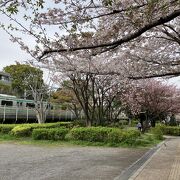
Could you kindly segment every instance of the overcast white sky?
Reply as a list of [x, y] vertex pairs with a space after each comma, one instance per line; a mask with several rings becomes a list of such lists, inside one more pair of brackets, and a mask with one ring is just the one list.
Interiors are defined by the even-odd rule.
[[0, 70], [4, 69], [2, 68], [8, 65], [15, 64], [15, 60], [16, 61], [22, 62], [28, 59], [29, 58], [30, 58], [28, 54], [21, 50], [17, 44], [16, 43], [12, 43], [9, 39], [9, 37], [4, 31], [0, 29], [0, 63], [1, 67], [0, 65]]

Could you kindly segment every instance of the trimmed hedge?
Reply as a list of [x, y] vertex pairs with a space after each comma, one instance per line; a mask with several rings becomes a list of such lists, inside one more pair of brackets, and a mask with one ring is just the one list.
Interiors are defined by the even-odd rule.
[[43, 128], [39, 129], [34, 129], [32, 133], [32, 138], [36, 140], [64, 140], [66, 135], [69, 131], [69, 129], [65, 128], [56, 128], [48, 129]]
[[11, 131], [11, 134], [15, 136], [22, 137], [24, 137], [31, 136], [32, 130], [33, 129], [29, 126], [17, 125], [19, 126], [15, 126]]
[[141, 134], [139, 131], [135, 130], [123, 130], [116, 128], [97, 127], [84, 128], [82, 127], [80, 128], [74, 128], [70, 131], [69, 135], [70, 139], [77, 140], [87, 141], [94, 142], [101, 142], [114, 143], [118, 143], [127, 142], [128, 143], [133, 141], [141, 135]]
[[70, 138], [74, 140], [81, 140], [93, 142], [104, 142], [108, 139], [108, 135], [113, 129], [114, 128], [98, 127], [81, 127], [79, 128], [73, 128], [70, 132]]
[[60, 127], [71, 128], [73, 127], [73, 123], [71, 122], [58, 122], [56, 123], [47, 123], [39, 124], [35, 123], [29, 124], [22, 124], [22, 126], [28, 126], [32, 128], [32, 129], [41, 128], [56, 128]]
[[171, 126], [167, 126], [163, 125], [164, 126], [157, 126], [160, 127], [163, 133], [163, 134], [168, 135], [176, 136], [180, 136], [180, 127], [178, 126], [173, 126], [175, 127]]
[[151, 128], [150, 132], [152, 133], [155, 138], [159, 140], [163, 140], [163, 131], [161, 127], [159, 126], [158, 126], [154, 128]]
[[7, 134], [17, 125], [14, 124], [0, 124], [0, 133]]
[[155, 138], [162, 139], [162, 136], [165, 135], [180, 136], [180, 127], [178, 126], [168, 126], [160, 124], [161, 125], [158, 125], [154, 128], [151, 129], [152, 134], [153, 134], [157, 137]]
[[30, 136], [32, 135], [32, 131], [35, 129], [44, 128], [44, 129], [55, 128], [59, 128], [63, 127], [64, 128], [68, 128], [72, 127], [72, 123], [70, 122], [57, 122], [59, 123], [55, 123], [39, 124], [25, 124], [17, 125], [11, 130], [11, 134], [19, 137], [25, 137]]

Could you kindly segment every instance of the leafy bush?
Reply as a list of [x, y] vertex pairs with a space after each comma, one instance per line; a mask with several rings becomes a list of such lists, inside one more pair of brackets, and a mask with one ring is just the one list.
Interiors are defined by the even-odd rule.
[[58, 122], [56, 123], [49, 123], [39, 124], [35, 123], [31, 124], [21, 124], [24, 126], [28, 126], [32, 128], [32, 129], [41, 128], [60, 128], [58, 127], [72, 128], [73, 127], [73, 123], [71, 122]]
[[159, 124], [154, 128], [159, 128], [161, 130], [164, 135], [165, 135], [180, 136], [180, 127], [178, 126], [167, 126], [163, 124]]
[[141, 134], [140, 131], [136, 130], [127, 130], [125, 131], [124, 132], [124, 142], [129, 144], [133, 144], [135, 140], [139, 137], [140, 137]]
[[83, 127], [79, 127], [81, 128], [73, 128], [70, 132], [70, 137], [74, 140], [81, 140], [93, 142], [104, 142], [106, 141], [108, 137], [108, 133], [112, 131], [113, 129], [114, 128], [98, 127], [87, 127], [89, 128]]
[[46, 129], [53, 128], [59, 128], [61, 127], [68, 128], [72, 127], [72, 123], [70, 122], [60, 122], [56, 123], [52, 123], [38, 124], [24, 124], [13, 126], [13, 130], [12, 127], [10, 130], [12, 135], [18, 136], [21, 137], [25, 136], [23, 137], [31, 136], [32, 134], [33, 129], [37, 129], [42, 128]]
[[17, 125], [13, 124], [1, 124], [0, 127], [0, 133], [7, 134]]
[[85, 121], [84, 119], [77, 119], [73, 121], [73, 126], [76, 127], [85, 127], [86, 126]]
[[122, 129], [126, 126], [128, 125], [128, 121], [126, 120], [120, 120], [116, 122], [111, 122], [111, 123], [106, 121], [103, 126], [108, 127], [121, 128]]
[[124, 130], [116, 128], [97, 127], [84, 128], [80, 127], [82, 128], [73, 128], [70, 132], [70, 133], [69, 137], [74, 140], [80, 140], [94, 142], [98, 142], [117, 143], [123, 143], [121, 142], [129, 143], [133, 142], [136, 138], [140, 136], [140, 132], [136, 130]]
[[54, 128], [50, 129], [43, 128], [39, 129], [34, 129], [32, 133], [32, 138], [36, 140], [64, 140], [67, 133], [68, 133], [69, 129], [65, 128]]
[[163, 134], [167, 135], [180, 136], [180, 127], [176, 126], [172, 127], [174, 126], [159, 126], [160, 129], [161, 127], [161, 129], [163, 133]]
[[108, 142], [113, 143], [122, 143], [120, 142], [124, 141], [125, 135], [124, 137], [125, 133], [125, 132], [121, 130], [117, 129], [113, 129], [110, 133], [109, 131], [108, 138]]
[[11, 131], [11, 134], [15, 136], [21, 137], [25, 137], [30, 136], [32, 131], [32, 127], [28, 126], [18, 125], [19, 126], [15, 126]]
[[156, 127], [151, 129], [151, 133], [153, 134], [156, 139], [161, 140], [163, 139], [163, 132], [160, 126], [158, 126]]
[[140, 131], [136, 130], [124, 130], [114, 129], [113, 131], [109, 133], [109, 135], [108, 142], [111, 143], [124, 143], [130, 145], [134, 144], [138, 137], [139, 138], [141, 135]]
[[139, 121], [140, 120], [134, 119], [132, 119], [131, 122], [131, 127], [136, 127]]

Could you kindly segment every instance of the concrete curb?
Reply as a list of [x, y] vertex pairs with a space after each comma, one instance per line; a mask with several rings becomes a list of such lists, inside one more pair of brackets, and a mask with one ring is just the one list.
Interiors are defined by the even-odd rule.
[[136, 161], [130, 166], [126, 169], [118, 176], [113, 180], [134, 180], [144, 168], [151, 160], [155, 154], [157, 154], [160, 150], [164, 144], [166, 140], [163, 141], [154, 147], [152, 148], [147, 152], [140, 158]]

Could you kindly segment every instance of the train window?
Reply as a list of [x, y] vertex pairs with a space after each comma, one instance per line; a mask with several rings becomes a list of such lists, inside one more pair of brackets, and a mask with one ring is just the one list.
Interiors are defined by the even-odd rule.
[[6, 105], [7, 106], [13, 106], [13, 101], [8, 101], [2, 100], [1, 103], [2, 106]]
[[22, 106], [22, 102], [17, 102], [17, 106], [19, 107]]
[[33, 103], [28, 103], [27, 102], [26, 107], [35, 108], [35, 104]]

